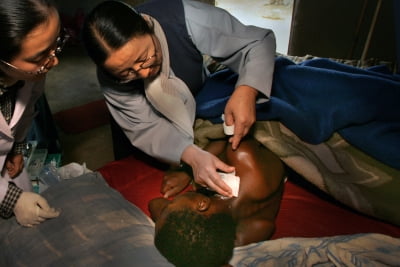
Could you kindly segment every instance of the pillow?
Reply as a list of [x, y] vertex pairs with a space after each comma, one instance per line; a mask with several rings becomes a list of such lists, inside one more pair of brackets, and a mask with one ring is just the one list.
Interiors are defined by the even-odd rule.
[[116, 191], [107, 185], [99, 172], [93, 172], [69, 180], [65, 180], [43, 192], [43, 196], [47, 199], [51, 206], [63, 210], [58, 218], [52, 219], [32, 228], [21, 227], [14, 218], [0, 222], [0, 266], [120, 266], [171, 266], [161, 255], [153, 245], [154, 231], [154, 224], [141, 210], [127, 201]]

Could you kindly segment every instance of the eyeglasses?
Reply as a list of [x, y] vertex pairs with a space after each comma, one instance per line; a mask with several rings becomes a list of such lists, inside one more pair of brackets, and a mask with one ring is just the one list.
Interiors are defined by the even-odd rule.
[[46, 72], [50, 69], [51, 65], [54, 61], [54, 58], [59, 55], [62, 51], [66, 43], [70, 37], [70, 36], [65, 28], [62, 28], [59, 35], [56, 40], [55, 45], [56, 45], [54, 49], [52, 49], [50, 54], [46, 59], [44, 64], [38, 68], [38, 70], [31, 72], [25, 71], [13, 65], [12, 64], [0, 59], [0, 61], [9, 67], [17, 71], [30, 75], [38, 75], [42, 74]]
[[139, 72], [144, 69], [147, 69], [155, 66], [159, 64], [157, 60], [157, 56], [158, 52], [154, 41], [153, 35], [151, 35], [151, 37], [155, 52], [155, 54], [146, 58], [145, 60], [141, 61], [141, 64], [136, 69], [132, 67], [129, 71], [127, 75], [124, 75], [124, 78], [119, 80], [118, 82], [121, 83], [127, 83], [139, 78], [140, 76]]

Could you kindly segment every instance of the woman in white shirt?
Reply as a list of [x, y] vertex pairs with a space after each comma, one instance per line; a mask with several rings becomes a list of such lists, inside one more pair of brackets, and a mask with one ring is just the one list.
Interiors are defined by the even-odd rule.
[[0, 118], [0, 214], [4, 219], [15, 215], [17, 222], [24, 226], [31, 227], [51, 218], [57, 217], [59, 212], [49, 206], [46, 200], [38, 194], [32, 192], [31, 182], [24, 166], [23, 148], [26, 144], [25, 140], [35, 114], [34, 104], [43, 93], [46, 73], [58, 63], [57, 55], [61, 50], [66, 40], [66, 36], [62, 29], [58, 12], [54, 5], [49, 0], [1, 0], [0, 5], [0, 107], [1, 111]]

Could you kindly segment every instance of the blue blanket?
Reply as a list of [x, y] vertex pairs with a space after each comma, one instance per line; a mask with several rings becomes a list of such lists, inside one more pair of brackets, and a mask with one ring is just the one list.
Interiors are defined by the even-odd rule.
[[[381, 66], [366, 69], [362, 69], [338, 63], [328, 59], [313, 59], [297, 64], [283, 57], [277, 57], [275, 64], [274, 77], [270, 101], [257, 105], [257, 120], [278, 120], [304, 141], [313, 144], [318, 144], [327, 140], [334, 132], [338, 132], [349, 143], [373, 157], [392, 167], [400, 169], [400, 76], [392, 74], [385, 68]], [[227, 69], [210, 76], [204, 87], [196, 97], [197, 109], [197, 117], [207, 119], [215, 123], [220, 123], [226, 103], [232, 93], [238, 76]]]

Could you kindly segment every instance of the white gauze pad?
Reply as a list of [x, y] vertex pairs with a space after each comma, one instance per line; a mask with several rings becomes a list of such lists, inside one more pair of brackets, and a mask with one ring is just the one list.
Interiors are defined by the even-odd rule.
[[226, 125], [224, 118], [224, 114], [223, 113], [221, 117], [223, 121], [223, 128], [225, 135], [233, 135], [234, 133], [234, 125], [229, 125], [231, 126]]
[[240, 177], [236, 176], [235, 173], [236, 172], [228, 173], [218, 172], [222, 179], [232, 190], [232, 195], [235, 197], [239, 196], [238, 195], [240, 183]]

